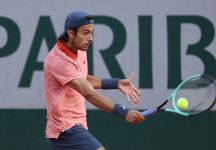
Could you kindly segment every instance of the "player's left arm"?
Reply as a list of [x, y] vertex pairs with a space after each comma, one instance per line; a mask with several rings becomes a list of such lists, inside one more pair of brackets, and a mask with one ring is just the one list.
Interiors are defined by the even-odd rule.
[[97, 77], [89, 75], [87, 76], [87, 80], [94, 88], [95, 89], [119, 89], [125, 96], [129, 103], [131, 99], [134, 103], [138, 103], [140, 101], [139, 96], [141, 96], [141, 92], [134, 86], [132, 82], [134, 77], [134, 76], [133, 72], [128, 78], [124, 79], [101, 79]]
[[88, 75], [87, 77], [87, 81], [92, 85], [94, 89], [101, 89], [102, 87], [102, 80], [99, 78], [94, 76]]

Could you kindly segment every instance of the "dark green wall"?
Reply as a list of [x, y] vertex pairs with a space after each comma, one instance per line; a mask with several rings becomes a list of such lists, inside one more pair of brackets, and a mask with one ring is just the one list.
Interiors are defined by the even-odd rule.
[[[191, 118], [187, 118], [169, 113], [161, 113], [149, 118], [144, 122], [138, 125], [131, 125], [125, 122], [121, 119], [110, 114], [99, 111], [92, 111], [88, 111], [88, 118], [89, 130], [103, 143], [107, 150], [183, 150], [215, 150], [216, 148], [215, 144], [216, 126], [216, 112], [210, 112], [202, 116]], [[0, 117], [1, 121], [0, 126], [0, 150], [49, 150], [49, 148], [44, 137], [45, 123], [45, 117], [46, 113], [45, 110], [0, 110]]]

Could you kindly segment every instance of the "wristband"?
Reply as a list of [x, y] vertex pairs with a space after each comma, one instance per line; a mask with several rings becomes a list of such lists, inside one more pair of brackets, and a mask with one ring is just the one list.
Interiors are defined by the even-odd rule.
[[119, 104], [115, 104], [113, 110], [113, 112], [114, 114], [119, 116], [125, 118], [125, 117], [127, 114], [129, 110], [129, 109]]
[[109, 79], [102, 79], [102, 89], [118, 89], [118, 79], [116, 78], [113, 78]]

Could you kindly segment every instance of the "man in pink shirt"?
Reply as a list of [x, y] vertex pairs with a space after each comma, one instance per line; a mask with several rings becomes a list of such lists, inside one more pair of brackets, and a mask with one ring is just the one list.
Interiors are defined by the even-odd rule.
[[45, 91], [47, 110], [47, 116], [46, 137], [53, 150], [74, 150], [72, 149], [81, 150], [104, 150], [104, 148], [100, 142], [96, 139], [91, 134], [87, 129], [85, 99], [97, 107], [104, 111], [113, 113], [124, 118], [126, 121], [134, 124], [142, 122], [144, 118], [138, 110], [131, 110], [119, 104], [115, 104], [111, 100], [95, 90], [96, 89], [118, 89], [125, 94], [128, 100], [133, 100], [133, 102], [138, 103], [139, 101], [140, 91], [136, 89], [132, 82], [132, 77], [125, 79], [102, 79], [88, 75], [87, 60], [86, 51], [93, 40], [94, 22], [93, 18], [85, 12], [79, 11], [74, 11], [68, 15], [66, 19], [63, 33], [59, 36], [58, 40], [46, 58], [44, 64], [44, 69]]

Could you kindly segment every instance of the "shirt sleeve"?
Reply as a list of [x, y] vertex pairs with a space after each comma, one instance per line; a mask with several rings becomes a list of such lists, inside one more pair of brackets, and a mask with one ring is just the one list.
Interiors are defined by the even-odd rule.
[[76, 63], [77, 62], [73, 62], [66, 60], [62, 59], [64, 60], [61, 60], [53, 64], [51, 68], [51, 72], [54, 77], [63, 85], [67, 84], [70, 81], [74, 79], [82, 78], [82, 74], [79, 67]]

